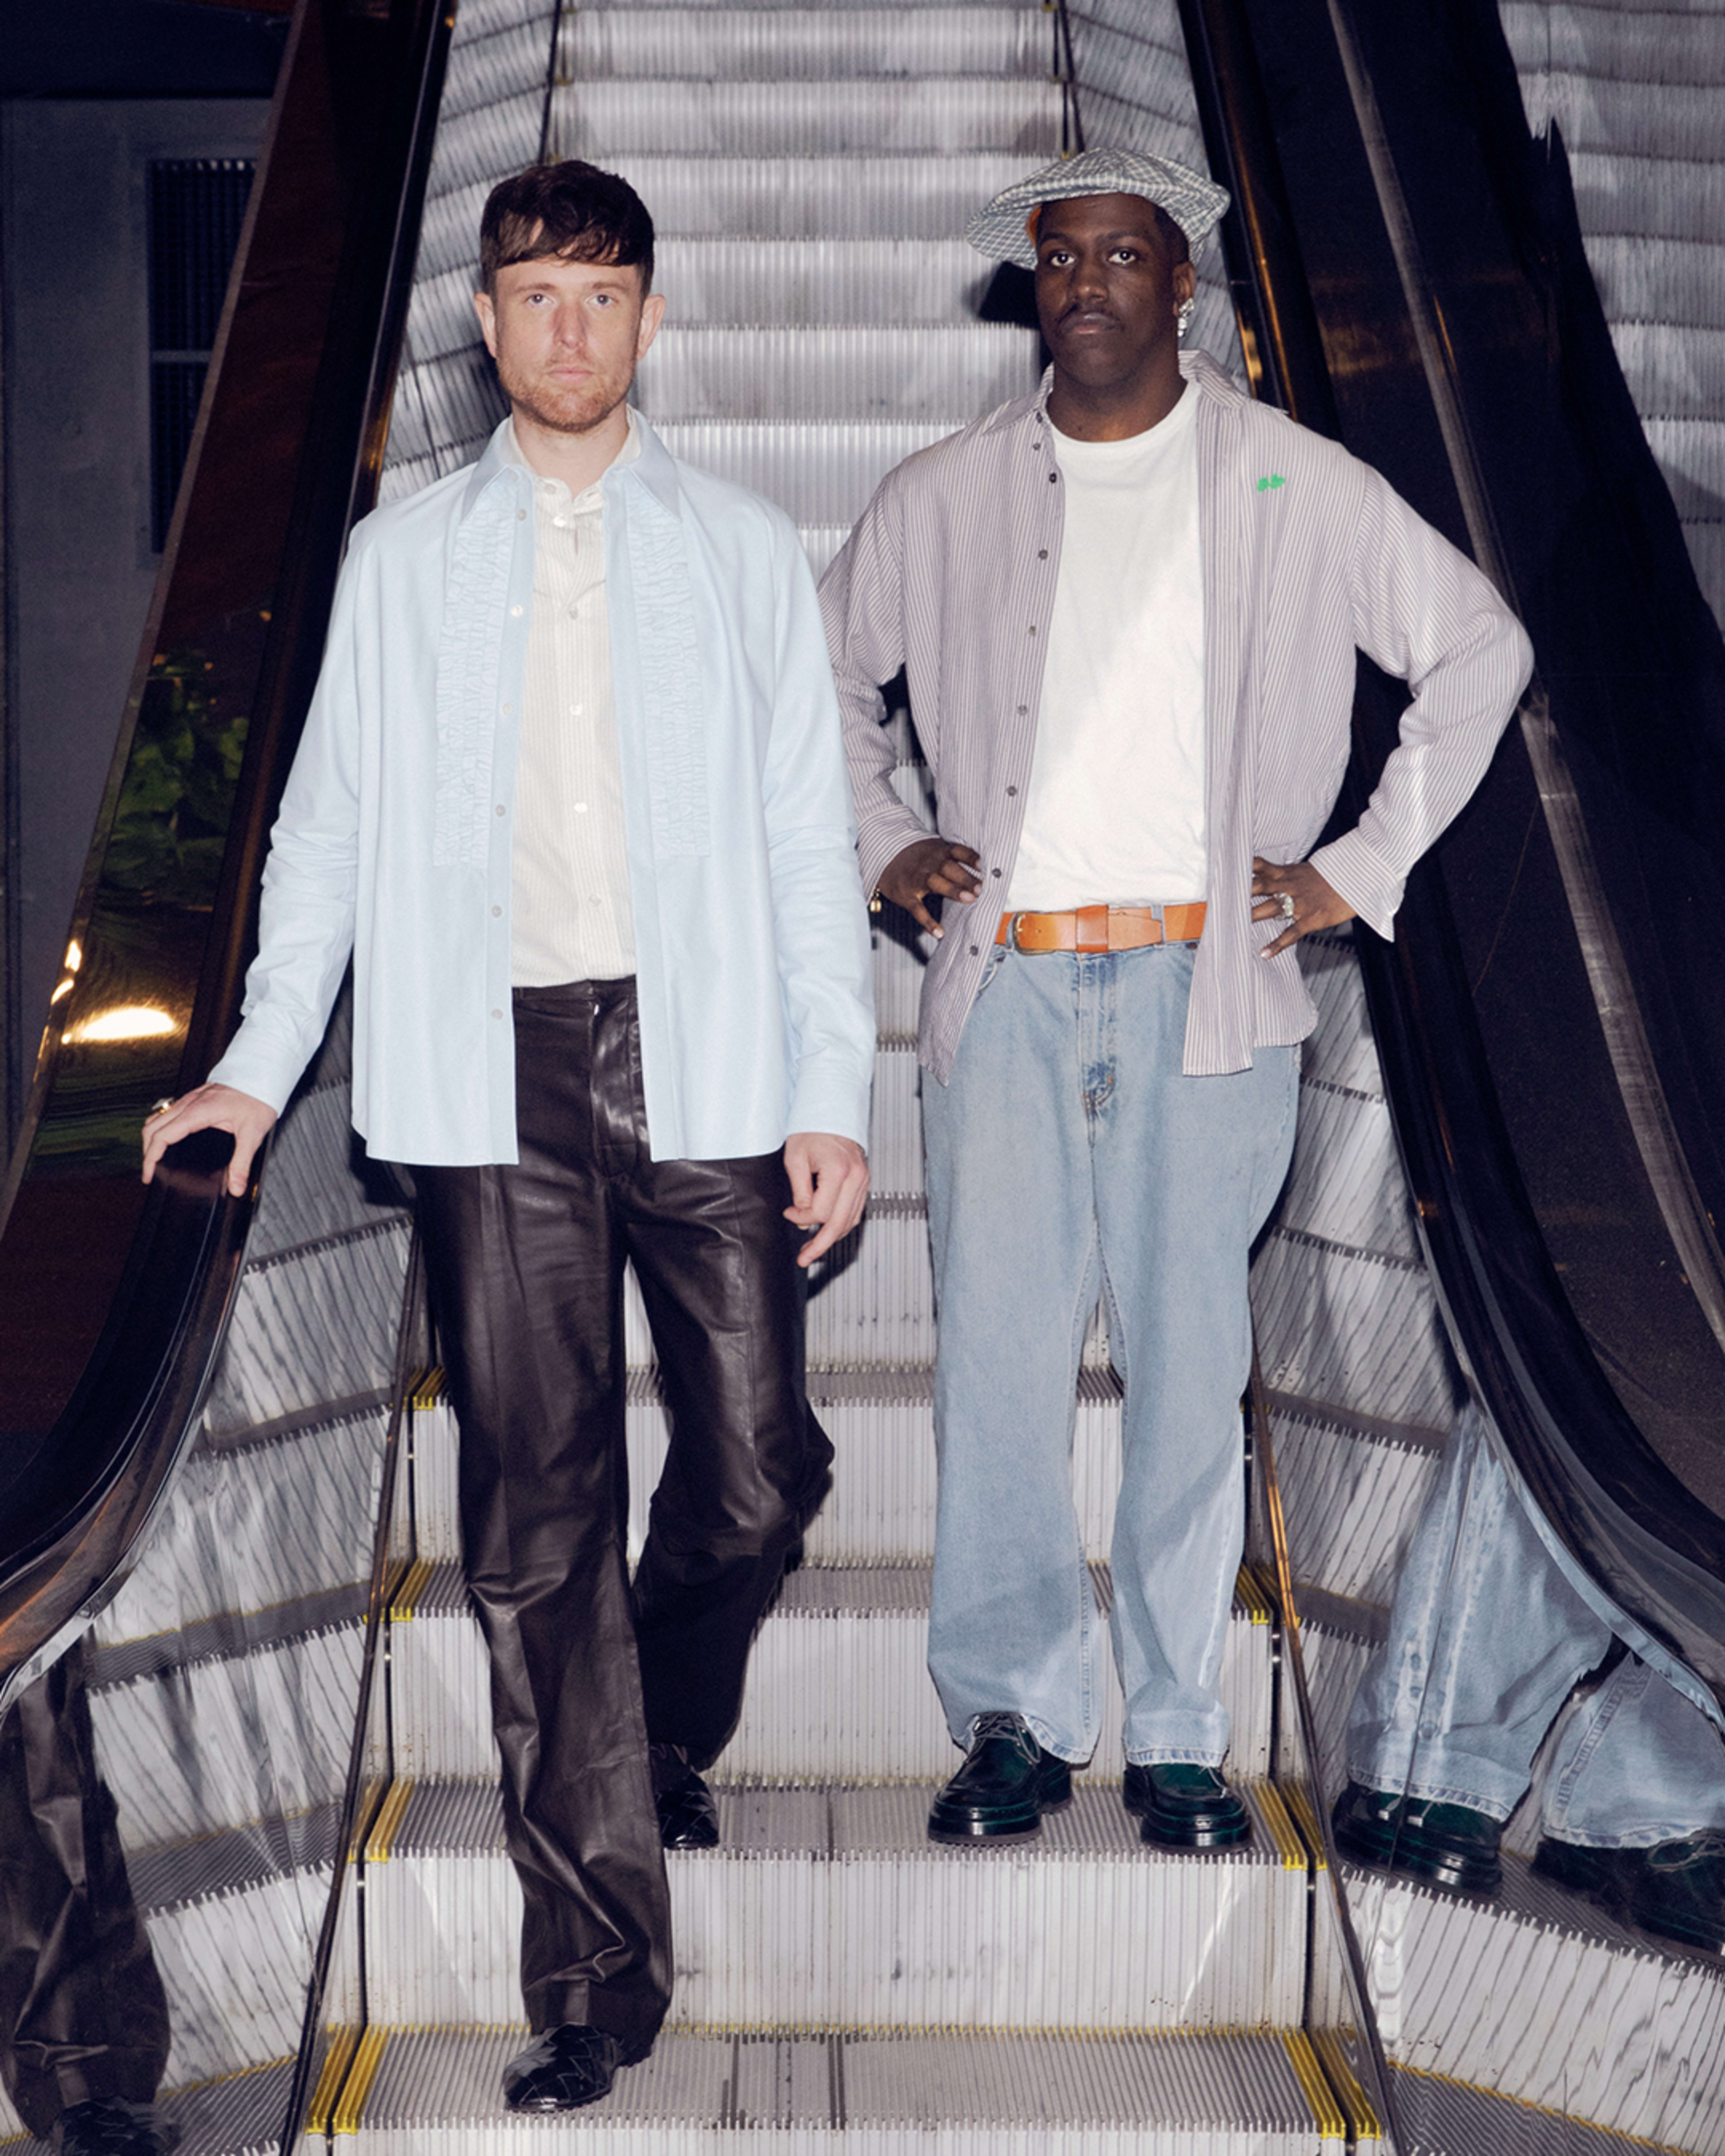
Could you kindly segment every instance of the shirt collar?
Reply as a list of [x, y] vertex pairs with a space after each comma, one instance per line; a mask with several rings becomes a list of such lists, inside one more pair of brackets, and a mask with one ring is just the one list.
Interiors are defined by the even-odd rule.
[[[649, 423], [633, 406], [628, 408], [630, 438], [599, 481], [608, 495], [618, 485], [643, 484], [667, 511], [675, 513], [680, 495], [674, 459]], [[472, 512], [489, 488], [500, 481], [512, 490], [531, 484], [536, 475], [520, 457], [511, 420], [506, 418], [496, 427], [474, 468], [462, 497], [461, 516], [464, 519]]]
[[[1181, 376], [1202, 396], [1226, 403], [1244, 401], [1243, 394], [1224, 368], [1208, 352], [1197, 349], [1179, 353]], [[1031, 422], [1047, 423], [1047, 403], [1055, 375], [1051, 364], [1045, 372], [1035, 392], [1007, 402], [983, 423], [983, 432], [991, 434]]]

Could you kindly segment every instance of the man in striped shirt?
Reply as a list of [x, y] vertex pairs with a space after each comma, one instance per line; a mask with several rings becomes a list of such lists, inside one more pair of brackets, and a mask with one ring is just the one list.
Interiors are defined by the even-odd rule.
[[[1282, 1183], [1292, 1144], [1299, 1042], [1315, 1022], [1292, 946], [1357, 915], [1388, 935], [1408, 870], [1473, 792], [1527, 675], [1527, 641], [1485, 578], [1358, 459], [1244, 396], [1213, 360], [1178, 349], [1196, 289], [1191, 256], [1227, 206], [1222, 190], [1166, 160], [1101, 149], [1048, 167], [999, 196], [969, 228], [983, 252], [1031, 267], [1052, 370], [1037, 393], [1008, 403], [889, 474], [822, 585], [843, 710], [865, 880], [937, 938], [923, 988], [919, 1044], [940, 1337], [934, 1405], [942, 1467], [929, 1661], [963, 1766], [934, 1802], [930, 1833], [952, 1840], [1032, 1834], [1096, 1746], [1100, 1721], [1099, 1619], [1073, 1511], [1070, 1459], [1080, 1347], [1099, 1293], [1125, 1388], [1122, 1472], [1111, 1550], [1113, 1648], [1126, 1700], [1126, 1802], [1150, 1842], [1209, 1848], [1245, 1835], [1245, 1809], [1222, 1775], [1230, 1731], [1217, 1681], [1243, 1527], [1238, 1403], [1250, 1367], [1247, 1253]], [[1399, 746], [1358, 826], [1313, 852], [1345, 769], [1357, 648], [1414, 686]], [[939, 804], [937, 834], [897, 798], [879, 688], [901, 668]]]

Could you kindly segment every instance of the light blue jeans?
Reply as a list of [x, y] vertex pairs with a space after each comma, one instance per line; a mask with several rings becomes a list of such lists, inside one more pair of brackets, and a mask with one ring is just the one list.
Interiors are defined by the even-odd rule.
[[1130, 1760], [1222, 1763], [1230, 1732], [1216, 1686], [1244, 1525], [1240, 1398], [1250, 1373], [1247, 1255], [1289, 1165], [1296, 1114], [1297, 1050], [1260, 1049], [1250, 1070], [1224, 1076], [1185, 1077], [1181, 1068], [1194, 949], [1172, 945], [1109, 955], [995, 953], [967, 1023], [949, 1085], [922, 1087], [930, 1216], [939, 1322], [934, 1409], [941, 1475], [928, 1662], [955, 1742], [965, 1746], [982, 1712], [1019, 1711], [1046, 1749], [1073, 1763], [1089, 1758], [1101, 1725], [1100, 1623], [1072, 1500], [1071, 1452], [1081, 1342], [1100, 1289], [1125, 1390], [1122, 1475], [1112, 1547], [1113, 1647], [1126, 1702], [1126, 1748]]
[[[1567, 1584], [1543, 1548], [1487, 1440], [1477, 1408], [1469, 1405], [1460, 1416], [1399, 1578], [1387, 1640], [1368, 1666], [1354, 1699], [1348, 1734], [1348, 1774], [1367, 1787], [1459, 1804], [1506, 1820], [1527, 1789], [1535, 1754], [1579, 1678], [1604, 1659], [1613, 1635]], [[1564, 1720], [1545, 1776], [1540, 1805], [1545, 1833], [1591, 1846], [1639, 1848], [1725, 1826], [1725, 1743], [1702, 1712], [1640, 1661], [1629, 1656]]]

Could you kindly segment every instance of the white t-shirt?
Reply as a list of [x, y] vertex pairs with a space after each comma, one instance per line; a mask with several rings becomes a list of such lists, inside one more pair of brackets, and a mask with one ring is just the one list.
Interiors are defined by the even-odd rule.
[[1206, 897], [1204, 711], [1204, 628], [1196, 460], [1196, 395], [1189, 389], [1158, 426], [1125, 440], [1088, 443], [1050, 430], [1065, 489], [1062, 546], [1024, 826], [1007, 904], [1014, 910], [1053, 911], [1103, 903], [1192, 902]]

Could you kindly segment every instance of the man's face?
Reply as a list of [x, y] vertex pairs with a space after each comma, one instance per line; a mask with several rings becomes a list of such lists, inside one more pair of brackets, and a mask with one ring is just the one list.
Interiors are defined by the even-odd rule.
[[481, 291], [474, 300], [488, 349], [496, 362], [501, 382], [515, 410], [549, 432], [582, 435], [600, 425], [625, 398], [639, 361], [653, 341], [665, 308], [661, 296], [643, 296], [639, 267], [549, 257], [506, 265], [496, 275], [495, 296]]
[[1137, 195], [1111, 194], [1052, 202], [1044, 205], [1037, 225], [1035, 290], [1041, 329], [1058, 372], [1087, 390], [1129, 390], [1177, 363], [1178, 306], [1195, 290], [1195, 275], [1189, 261], [1178, 259], [1150, 203]]

